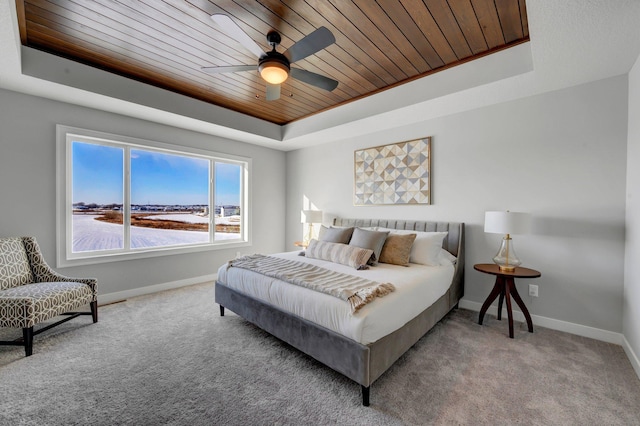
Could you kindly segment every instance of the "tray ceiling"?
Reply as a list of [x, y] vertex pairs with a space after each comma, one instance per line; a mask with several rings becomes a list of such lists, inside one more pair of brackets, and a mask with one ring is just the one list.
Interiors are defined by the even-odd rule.
[[[288, 123], [529, 40], [525, 0], [307, 0], [214, 1], [198, 0], [16, 0], [21, 41], [24, 45], [136, 80], [278, 124]], [[282, 52], [319, 27], [326, 26], [334, 35], [337, 43], [291, 66], [327, 76], [340, 82], [335, 90], [328, 92], [290, 78], [282, 86], [282, 97], [275, 101], [265, 101], [265, 84], [256, 71], [208, 75], [201, 67], [244, 64], [257, 66], [257, 58], [215, 24], [209, 16], [216, 13], [227, 14], [257, 43], [267, 51], [266, 33], [274, 29], [283, 36], [278, 51]]]

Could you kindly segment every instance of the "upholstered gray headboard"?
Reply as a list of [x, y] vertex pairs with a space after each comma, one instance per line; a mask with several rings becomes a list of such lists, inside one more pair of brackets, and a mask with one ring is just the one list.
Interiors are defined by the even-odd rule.
[[464, 255], [464, 223], [448, 222], [414, 221], [398, 220], [372, 219], [356, 219], [334, 218], [334, 225], [345, 227], [355, 226], [360, 227], [376, 227], [376, 226], [393, 229], [422, 231], [425, 232], [448, 232], [447, 238], [443, 240], [443, 248], [457, 257], [461, 257], [460, 254]]
[[464, 293], [464, 266], [465, 262], [464, 233], [464, 223], [456, 222], [409, 221], [405, 220], [369, 219], [356, 219], [334, 218], [334, 225], [345, 227], [355, 226], [362, 227], [381, 227], [394, 229], [409, 230], [428, 232], [448, 232], [447, 236], [443, 241], [443, 248], [453, 254], [457, 259], [452, 286], [452, 303], [462, 297]]

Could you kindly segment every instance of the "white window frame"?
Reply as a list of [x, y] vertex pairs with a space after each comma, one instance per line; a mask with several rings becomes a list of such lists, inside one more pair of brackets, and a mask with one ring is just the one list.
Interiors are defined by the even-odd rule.
[[[246, 247], [251, 245], [251, 226], [250, 185], [252, 160], [248, 158], [205, 150], [101, 132], [62, 125], [56, 125], [56, 163], [57, 167], [56, 180], [56, 213], [57, 267], [65, 267], [128, 260], [212, 250]], [[129, 182], [130, 162], [124, 161], [124, 198], [123, 203], [125, 248], [121, 249], [73, 253], [72, 224], [73, 205], [72, 192], [72, 153], [71, 146], [73, 141], [86, 142], [125, 148], [125, 156], [132, 149], [143, 149], [171, 154], [205, 158], [210, 161], [209, 191], [209, 243], [130, 249], [129, 244], [130, 216], [130, 187]], [[215, 171], [214, 166], [216, 162], [237, 164], [242, 166], [240, 207], [241, 211], [241, 234], [239, 239], [229, 240], [215, 240]]]

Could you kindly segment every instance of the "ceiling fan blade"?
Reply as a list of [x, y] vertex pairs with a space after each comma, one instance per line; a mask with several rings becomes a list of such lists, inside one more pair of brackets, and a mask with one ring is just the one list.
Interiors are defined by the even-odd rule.
[[217, 66], [201, 67], [202, 71], [213, 74], [220, 73], [228, 73], [233, 72], [250, 71], [258, 69], [255, 65], [237, 65], [235, 66]]
[[335, 38], [331, 32], [325, 27], [321, 27], [316, 30], [297, 42], [287, 50], [284, 54], [291, 63], [292, 63], [305, 58], [321, 50], [334, 43], [335, 43]]
[[277, 100], [280, 98], [281, 86], [280, 84], [273, 84], [267, 83], [266, 86], [266, 100], [269, 101]]
[[221, 14], [214, 14], [210, 18], [221, 27], [227, 35], [235, 40], [259, 58], [265, 55], [264, 50], [240, 28], [229, 16]]
[[338, 81], [332, 79], [312, 72], [296, 68], [291, 68], [290, 73], [291, 77], [306, 83], [328, 91], [334, 90], [338, 85]]

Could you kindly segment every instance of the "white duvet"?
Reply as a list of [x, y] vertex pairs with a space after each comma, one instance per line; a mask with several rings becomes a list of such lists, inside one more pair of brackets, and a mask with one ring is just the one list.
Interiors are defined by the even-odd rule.
[[282, 258], [313, 264], [338, 272], [363, 277], [374, 281], [391, 283], [396, 287], [395, 291], [370, 303], [355, 314], [351, 314], [349, 304], [341, 299], [259, 274], [242, 268], [227, 268], [226, 264], [219, 268], [217, 280], [228, 287], [262, 301], [267, 302], [283, 310], [325, 327], [346, 337], [366, 345], [374, 342], [401, 327], [444, 295], [451, 283], [454, 272], [454, 265], [428, 266], [412, 264], [408, 267], [380, 263], [367, 270], [359, 271], [347, 266], [316, 259], [298, 256], [298, 252], [289, 252], [272, 255]]

